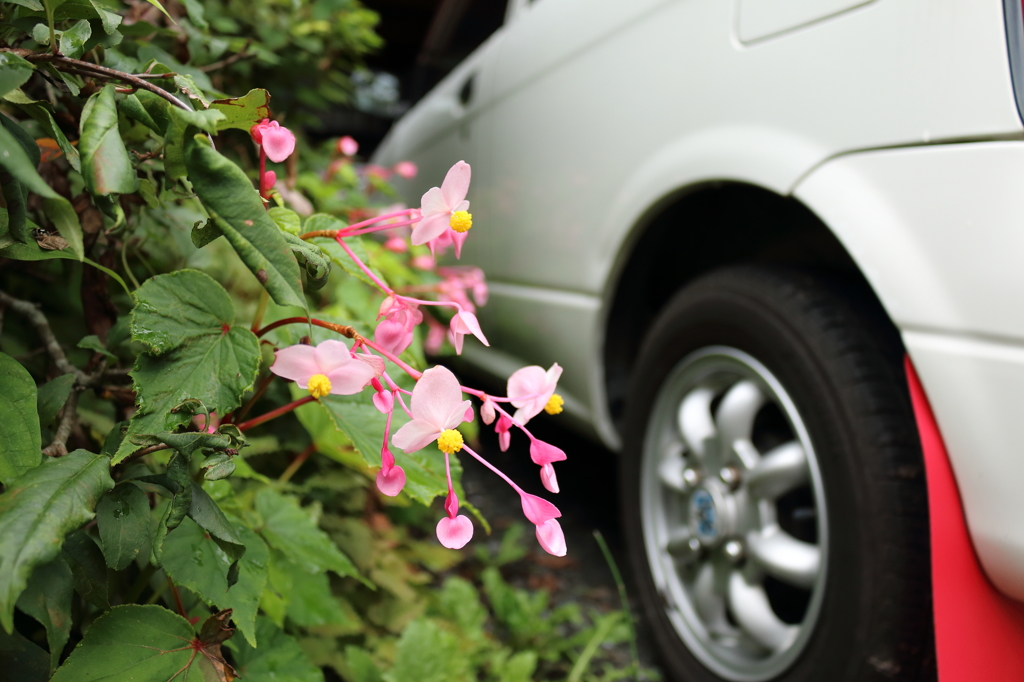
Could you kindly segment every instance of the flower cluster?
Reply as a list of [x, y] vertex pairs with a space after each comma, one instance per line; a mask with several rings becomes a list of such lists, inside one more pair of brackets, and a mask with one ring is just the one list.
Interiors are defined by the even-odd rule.
[[[447, 548], [462, 548], [473, 536], [473, 523], [459, 512], [459, 500], [452, 483], [449, 458], [457, 452], [466, 452], [509, 484], [520, 496], [524, 515], [536, 528], [537, 541], [549, 553], [563, 557], [567, 550], [557, 507], [542, 498], [528, 493], [465, 443], [458, 426], [475, 418], [469, 395], [480, 400], [479, 416], [486, 425], [494, 425], [502, 451], [509, 447], [512, 429], [519, 429], [529, 438], [531, 460], [540, 467], [540, 478], [546, 490], [556, 494], [559, 490], [554, 464], [567, 458], [562, 450], [535, 437], [525, 425], [542, 411], [555, 415], [562, 411], [563, 401], [555, 392], [562, 370], [556, 363], [547, 370], [535, 365], [517, 370], [508, 380], [506, 397], [494, 396], [462, 385], [449, 369], [437, 365], [420, 373], [397, 357], [412, 343], [414, 328], [426, 319], [431, 326], [427, 347], [445, 330], [432, 315], [425, 316], [421, 307], [449, 308], [448, 339], [461, 354], [465, 337], [471, 335], [488, 345], [474, 311], [486, 302], [488, 291], [482, 271], [471, 267], [443, 267], [436, 270], [441, 279], [437, 284], [397, 291], [384, 284], [345, 242], [346, 238], [373, 232], [384, 232], [389, 250], [405, 252], [407, 237], [413, 245], [426, 245], [436, 254], [453, 244], [458, 258], [472, 222], [467, 197], [471, 175], [470, 166], [461, 160], [449, 170], [442, 184], [425, 192], [419, 210], [397, 207], [337, 231], [333, 238], [386, 296], [381, 305], [372, 341], [352, 332], [352, 347], [339, 340], [322, 341], [318, 346], [295, 345], [278, 350], [271, 371], [310, 392], [307, 401], [331, 395], [350, 395], [372, 388], [374, 406], [387, 417], [381, 446], [381, 467], [376, 476], [377, 487], [383, 495], [397, 496], [405, 486], [406, 476], [391, 448], [410, 454], [435, 443], [444, 454], [448, 492], [444, 505], [446, 515], [437, 523], [437, 538]], [[273, 160], [278, 152], [275, 122], [258, 125], [264, 151]], [[401, 389], [385, 370], [385, 358], [417, 381], [412, 391]], [[354, 140], [342, 138], [337, 149], [348, 158], [358, 151]], [[392, 434], [396, 408], [409, 419]], [[411, 293], [430, 293], [435, 299], [415, 298]], [[399, 228], [412, 228], [408, 237], [400, 235]]]

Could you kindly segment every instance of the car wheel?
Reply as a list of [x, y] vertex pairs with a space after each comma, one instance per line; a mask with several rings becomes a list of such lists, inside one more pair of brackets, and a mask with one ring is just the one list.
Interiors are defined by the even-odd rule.
[[715, 272], [689, 285], [671, 300], [646, 337], [633, 374], [624, 428], [623, 489], [626, 536], [643, 606], [671, 676], [689, 682], [934, 680], [927, 503], [922, 456], [900, 362], [903, 354], [898, 335], [881, 312], [826, 279], [798, 271], [757, 267], [732, 267]]

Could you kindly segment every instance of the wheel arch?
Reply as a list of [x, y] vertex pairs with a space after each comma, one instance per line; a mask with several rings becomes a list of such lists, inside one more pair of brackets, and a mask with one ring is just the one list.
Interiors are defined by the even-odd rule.
[[734, 181], [707, 181], [674, 190], [653, 204], [635, 223], [624, 242], [604, 299], [602, 366], [604, 378], [605, 407], [613, 425], [619, 430], [624, 412], [624, 401], [633, 365], [644, 336], [664, 306], [679, 289], [709, 271], [732, 264], [766, 264], [812, 269], [840, 280], [859, 295], [860, 302], [874, 309], [892, 333], [896, 333], [879, 299], [854, 260], [835, 233], [814, 212], [798, 199], [750, 183]]

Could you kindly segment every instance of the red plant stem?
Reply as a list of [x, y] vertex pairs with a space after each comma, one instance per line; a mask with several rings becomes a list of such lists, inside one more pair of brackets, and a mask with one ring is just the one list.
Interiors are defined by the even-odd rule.
[[311, 395], [292, 402], [269, 412], [239, 424], [236, 426], [243, 432], [289, 412], [316, 399]]
[[265, 393], [268, 389], [270, 384], [276, 375], [270, 373], [263, 379], [253, 395], [247, 403], [239, 410], [235, 413], [226, 416], [224, 421], [229, 423], [237, 419], [243, 419], [254, 405]]
[[264, 327], [256, 332], [256, 336], [260, 337], [279, 327], [294, 323], [310, 324], [334, 331], [348, 338], [356, 339], [360, 337], [353, 327], [328, 322], [313, 318], [299, 317], [291, 317], [279, 320]]
[[265, 199], [269, 199], [267, 183], [266, 161], [267, 157], [262, 144], [261, 143], [260, 148], [259, 168], [260, 196]]
[[172, 580], [170, 576], [167, 576], [167, 581], [173, 595], [179, 615], [183, 617], [187, 618], [187, 614], [179, 591], [177, 587]]
[[289, 465], [281, 475], [278, 480], [281, 483], [287, 483], [290, 479], [315, 450], [315, 444], [311, 444], [301, 452]]

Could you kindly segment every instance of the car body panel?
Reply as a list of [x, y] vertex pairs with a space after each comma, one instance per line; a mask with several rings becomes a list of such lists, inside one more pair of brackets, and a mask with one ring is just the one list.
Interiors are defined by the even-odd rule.
[[[902, 333], [933, 405], [961, 487], [968, 521], [985, 569], [1001, 589], [1024, 600], [1024, 530], [1010, 527], [1024, 512], [1024, 496], [1014, 490], [1024, 471], [1024, 460], [1014, 452], [1016, 406], [1024, 404], [1024, 315], [1014, 314], [1024, 289], [1018, 254], [1024, 253], [1020, 189], [1024, 184], [1024, 142], [1014, 94], [1002, 4], [995, 0], [881, 0], [826, 4], [851, 10], [794, 26], [794, 14], [773, 16], [786, 29], [746, 44], [741, 12], [759, 5], [752, 0], [648, 0], [626, 3], [609, 0], [541, 0], [517, 7], [512, 20], [472, 59], [482, 66], [463, 65], [405, 117], [377, 154], [382, 163], [409, 158], [420, 164], [421, 175], [398, 186], [411, 203], [461, 157], [473, 165], [472, 209], [476, 226], [463, 250], [463, 261], [483, 267], [492, 286], [491, 301], [478, 312], [492, 348], [467, 343], [465, 358], [501, 378], [520, 365], [562, 363], [567, 413], [613, 448], [620, 444], [608, 412], [603, 367], [607, 315], [629, 252], [657, 207], [693, 187], [716, 181], [741, 181], [800, 199], [837, 235], [873, 287]], [[428, 126], [434, 101], [450, 96], [475, 67], [484, 93], [444, 132]]]

